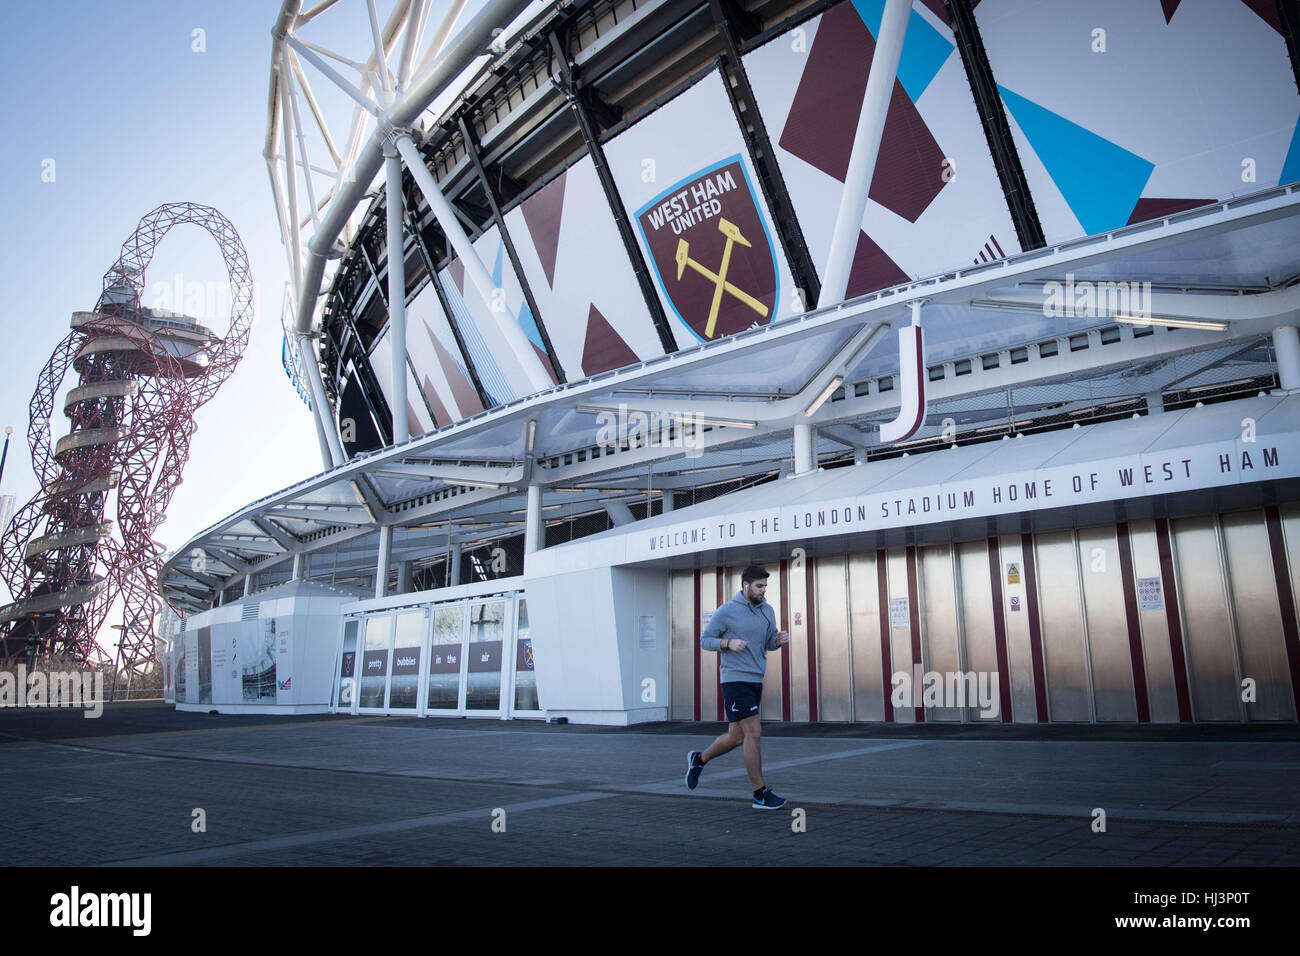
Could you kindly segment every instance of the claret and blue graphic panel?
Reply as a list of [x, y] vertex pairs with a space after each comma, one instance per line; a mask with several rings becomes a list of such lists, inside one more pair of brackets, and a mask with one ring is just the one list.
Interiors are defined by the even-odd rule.
[[[452, 330], [433, 286], [427, 283], [407, 304], [407, 418], [408, 434], [415, 436], [476, 414], [483, 407], [461, 355]], [[391, 330], [386, 328], [372, 346], [369, 357], [373, 372], [390, 407], [393, 401]]]
[[[419, 379], [420, 394], [439, 426], [477, 414], [483, 408], [433, 284], [426, 284], [407, 305], [407, 346], [410, 363]], [[413, 392], [409, 394], [413, 405], [418, 401]]]
[[1038, 0], [982, 0], [974, 10], [978, 26], [1047, 241], [1055, 242], [1098, 233], [1300, 179], [1297, 127], [1300, 103], [1275, 3], [1238, 0], [1091, 0], [1081, 3], [1043, 3]]
[[571, 381], [662, 355], [664, 349], [640, 291], [632, 265], [622, 253], [622, 241], [589, 155], [572, 164], [504, 216], [527, 282], [560, 362]]
[[[369, 356], [372, 369], [384, 395], [391, 408], [394, 401], [392, 359], [392, 342], [391, 327], [386, 327], [373, 344]], [[407, 394], [407, 411], [406, 422], [409, 435], [421, 435], [433, 429], [434, 423], [428, 407], [421, 399], [419, 385], [409, 361], [405, 370]], [[408, 325], [408, 341], [413, 338]]]
[[[967, 265], [999, 259], [1021, 251], [953, 33], [931, 4], [917, 1], [910, 15], [847, 290], [849, 298]], [[744, 56], [745, 66], [812, 259], [820, 274], [825, 269], [884, 6], [883, 0], [846, 0]]]
[[544, 348], [537, 322], [528, 305], [519, 280], [513, 269], [498, 230], [492, 225], [474, 243], [474, 249], [487, 271], [492, 282], [491, 294], [486, 299], [472, 281], [459, 258], [453, 258], [439, 274], [440, 283], [475, 370], [491, 405], [503, 404], [534, 391], [518, 360], [498, 332], [498, 321], [517, 323], [553, 382], [557, 379]]

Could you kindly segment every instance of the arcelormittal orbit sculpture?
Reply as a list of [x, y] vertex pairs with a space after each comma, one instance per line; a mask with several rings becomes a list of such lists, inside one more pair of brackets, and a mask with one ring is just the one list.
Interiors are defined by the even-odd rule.
[[[155, 208], [141, 222], [104, 278], [103, 291], [93, 311], [73, 314], [70, 334], [59, 344], [41, 372], [31, 403], [27, 439], [41, 491], [16, 514], [0, 541], [0, 570], [15, 600], [0, 610], [0, 661], [25, 658], [37, 653], [60, 653], [88, 663], [105, 659], [96, 639], [113, 599], [122, 598], [125, 618], [119, 648], [120, 665], [129, 669], [155, 659], [153, 624], [158, 599], [154, 587], [163, 549], [152, 537], [180, 480], [195, 427], [195, 414], [233, 371], [247, 343], [253, 312], [251, 276], [247, 256], [234, 227], [216, 209], [190, 203], [172, 203]], [[180, 223], [201, 226], [218, 243], [229, 275], [231, 313], [229, 330], [220, 337], [191, 318], [141, 306], [145, 272], [163, 235]], [[70, 366], [80, 375], [79, 384], [67, 391], [62, 409], [72, 423], [68, 435], [52, 441], [54, 403]]]

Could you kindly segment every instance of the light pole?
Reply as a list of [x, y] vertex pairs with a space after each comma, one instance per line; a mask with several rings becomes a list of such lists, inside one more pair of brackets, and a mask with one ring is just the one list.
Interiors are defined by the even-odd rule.
[[[119, 671], [122, 648], [127, 628], [126, 624], [119, 624], [110, 625], [110, 628], [119, 631], [119, 636], [115, 655], [112, 682], [110, 689], [110, 702], [114, 701], [117, 681]], [[129, 677], [128, 679], [128, 701], [129, 699]]]
[[5, 461], [7, 458], [7, 452], [9, 445], [10, 437], [14, 431], [13, 426], [10, 425], [5, 427], [5, 440], [2, 453], [0, 451], [0, 480], [2, 480]]

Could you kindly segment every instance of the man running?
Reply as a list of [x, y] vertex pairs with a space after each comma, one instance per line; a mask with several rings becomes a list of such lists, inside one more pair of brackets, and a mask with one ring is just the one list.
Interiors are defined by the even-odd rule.
[[769, 573], [763, 568], [752, 564], [742, 572], [742, 589], [732, 601], [715, 611], [699, 639], [702, 650], [718, 651], [722, 693], [729, 727], [727, 733], [720, 736], [704, 751], [691, 751], [688, 755], [687, 788], [696, 789], [703, 766], [713, 759], [743, 745], [744, 762], [754, 793], [752, 807], [758, 809], [779, 809], [786, 802], [765, 786], [762, 770], [760, 742], [761, 734], [759, 708], [766, 665], [766, 654], [788, 644], [790, 639], [787, 630], [777, 631], [774, 610], [764, 599]]

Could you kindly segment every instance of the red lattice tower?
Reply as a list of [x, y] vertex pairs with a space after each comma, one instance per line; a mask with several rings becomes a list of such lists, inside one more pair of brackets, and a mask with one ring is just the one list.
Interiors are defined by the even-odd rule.
[[[118, 660], [128, 670], [157, 659], [152, 625], [158, 602], [156, 586], [163, 549], [152, 537], [180, 480], [195, 427], [194, 415], [233, 371], [247, 345], [253, 312], [252, 283], [247, 256], [235, 229], [217, 209], [190, 203], [172, 203], [149, 212], [122, 249], [121, 256], [105, 276], [103, 290], [93, 312], [74, 313], [71, 333], [59, 344], [41, 372], [31, 403], [27, 439], [41, 491], [16, 514], [0, 542], [0, 570], [15, 599], [0, 611], [0, 661], [25, 658], [35, 653], [61, 653], [89, 663], [105, 660], [96, 638], [113, 598], [121, 597], [125, 608]], [[201, 226], [219, 244], [230, 282], [231, 322], [225, 336], [220, 338], [192, 319], [141, 307], [144, 274], [162, 237], [179, 223]], [[56, 396], [70, 367], [80, 374], [80, 383], [66, 394], [63, 410], [72, 423], [70, 433], [52, 444], [52, 418]], [[105, 515], [115, 496], [116, 523]]]

